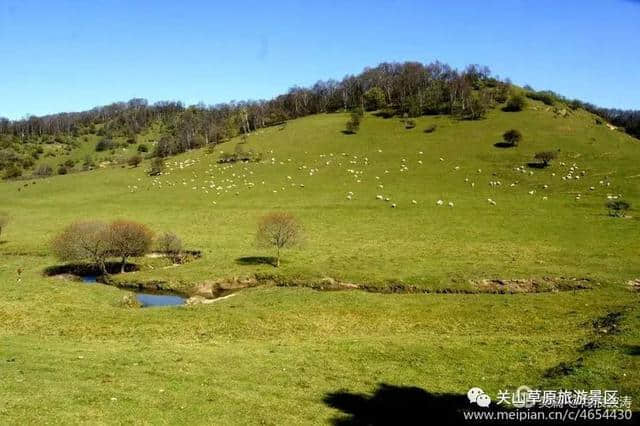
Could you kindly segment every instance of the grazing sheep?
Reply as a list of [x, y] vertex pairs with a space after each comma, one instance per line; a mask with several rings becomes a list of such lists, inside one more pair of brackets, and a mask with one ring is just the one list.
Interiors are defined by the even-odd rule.
[[444, 203], [444, 201], [442, 200], [437, 200], [436, 204], [439, 206], [443, 205]]

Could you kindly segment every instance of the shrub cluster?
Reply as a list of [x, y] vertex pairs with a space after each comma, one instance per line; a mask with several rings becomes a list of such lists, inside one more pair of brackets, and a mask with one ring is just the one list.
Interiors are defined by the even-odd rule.
[[76, 222], [68, 226], [52, 240], [51, 245], [54, 254], [60, 261], [90, 262], [99, 268], [102, 272], [106, 274], [106, 260], [113, 257], [121, 259], [121, 273], [125, 270], [126, 262], [129, 257], [141, 256], [147, 253], [151, 246], [153, 234], [145, 225], [132, 221], [118, 220], [108, 224], [97, 221]]
[[522, 111], [526, 104], [525, 98], [522, 94], [516, 93], [509, 97], [505, 106], [502, 110], [510, 112], [515, 112]]

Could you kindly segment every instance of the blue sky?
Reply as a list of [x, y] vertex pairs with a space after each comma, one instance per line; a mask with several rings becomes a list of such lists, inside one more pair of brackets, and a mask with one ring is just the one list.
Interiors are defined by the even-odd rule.
[[640, 109], [640, 2], [631, 0], [585, 1], [512, 0], [475, 2], [407, 1], [226, 1], [61, 1], [0, 0], [0, 115], [14, 119], [27, 115], [80, 110], [138, 96], [152, 100], [180, 100], [190, 105], [202, 101], [208, 104], [233, 100], [268, 98], [283, 92], [293, 85], [309, 85], [319, 79], [339, 78], [385, 61], [414, 60], [428, 62], [438, 59], [458, 68], [473, 62], [489, 66], [494, 73], [518, 83], [551, 90], [603, 106]]

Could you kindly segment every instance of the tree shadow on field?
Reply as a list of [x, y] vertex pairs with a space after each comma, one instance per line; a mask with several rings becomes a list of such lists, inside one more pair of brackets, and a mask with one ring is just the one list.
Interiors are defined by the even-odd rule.
[[629, 355], [636, 356], [640, 356], [640, 345], [628, 345], [626, 346], [625, 347], [625, 353]]
[[242, 257], [235, 259], [235, 262], [240, 265], [260, 265], [262, 264], [274, 266], [276, 265], [277, 261], [275, 257], [261, 256], [250, 256], [246, 257]]
[[6, 244], [8, 241], [6, 240], [0, 240], [0, 245]]
[[494, 147], [501, 148], [514, 148], [516, 145], [503, 141], [499, 142], [494, 143]]
[[416, 387], [398, 386], [381, 383], [373, 394], [369, 395], [340, 391], [327, 394], [323, 400], [328, 406], [342, 411], [345, 415], [333, 418], [331, 423], [338, 426], [355, 425], [395, 425], [455, 424], [465, 422], [461, 412], [462, 408], [470, 408], [469, 401], [465, 395], [431, 393], [421, 388]]
[[[516, 420], [505, 417], [498, 419], [494, 418], [490, 420], [479, 418], [465, 419], [465, 411], [470, 415], [477, 413], [496, 416], [497, 412], [506, 410], [492, 402], [490, 407], [484, 408], [470, 403], [466, 395], [445, 393], [432, 393], [419, 387], [399, 386], [381, 383], [372, 394], [351, 393], [347, 391], [339, 391], [326, 394], [322, 401], [328, 406], [341, 411], [343, 414], [331, 419], [331, 423], [336, 426], [369, 425], [373, 426], [386, 425], [424, 425], [495, 424], [507, 425], [520, 424], [540, 424], [551, 425], [568, 423], [548, 421], [542, 423], [534, 421]], [[601, 419], [597, 421], [583, 421], [577, 416], [578, 421], [571, 422], [572, 425], [588, 425], [603, 424]], [[633, 412], [631, 420], [616, 420], [606, 424], [632, 424], [639, 413]], [[536, 409], [536, 411], [549, 411], [544, 409]]]
[[535, 162], [530, 162], [526, 164], [529, 168], [542, 169], [548, 167], [548, 164], [541, 163]]
[[[89, 276], [87, 275], [99, 276], [103, 274], [101, 270], [96, 265], [81, 263], [73, 263], [71, 264], [55, 265], [44, 268], [43, 272], [45, 276], [52, 276], [66, 274], [81, 276]], [[105, 270], [110, 274], [119, 274], [121, 266], [120, 262], [105, 262]], [[132, 263], [127, 263], [125, 267], [125, 272], [133, 272], [139, 270], [139, 266]]]
[[352, 135], [356, 134], [356, 132], [347, 130], [341, 130], [341, 133], [345, 135]]

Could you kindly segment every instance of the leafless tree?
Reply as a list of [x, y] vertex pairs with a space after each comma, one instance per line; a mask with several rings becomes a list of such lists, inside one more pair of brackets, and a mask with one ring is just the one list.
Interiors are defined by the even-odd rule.
[[274, 212], [261, 217], [258, 223], [257, 240], [258, 244], [263, 247], [270, 247], [276, 249], [276, 267], [280, 267], [280, 253], [282, 249], [292, 247], [299, 244], [302, 238], [302, 228], [299, 222], [291, 213], [283, 212]]
[[105, 261], [109, 255], [109, 247], [107, 239], [107, 226], [105, 223], [96, 221], [87, 221], [85, 222], [76, 222], [68, 226], [58, 235], [52, 240], [51, 245], [54, 255], [60, 260], [66, 262], [71, 262], [88, 261], [94, 264], [104, 273], [106, 273]]
[[148, 252], [151, 246], [153, 238], [153, 233], [147, 226], [133, 221], [121, 220], [112, 222], [108, 227], [107, 232], [107, 242], [110, 256], [121, 258], [121, 272], [125, 272], [126, 261], [129, 257], [142, 256]]
[[157, 238], [156, 243], [159, 251], [163, 253], [168, 257], [174, 262], [179, 259], [182, 248], [182, 242], [180, 238], [174, 233], [170, 232], [164, 232]]

